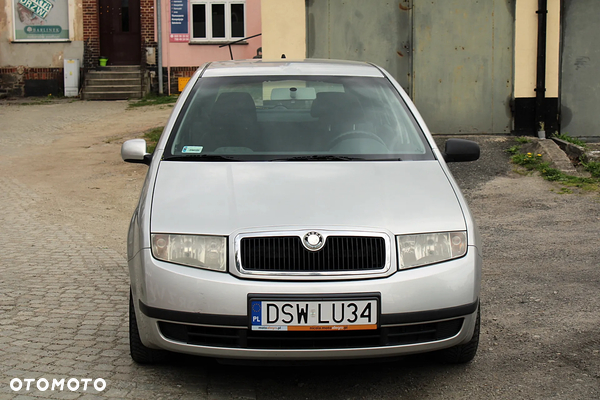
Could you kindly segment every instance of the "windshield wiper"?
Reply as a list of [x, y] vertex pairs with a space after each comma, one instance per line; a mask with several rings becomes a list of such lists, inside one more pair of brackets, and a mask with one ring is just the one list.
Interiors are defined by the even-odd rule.
[[164, 157], [163, 160], [168, 161], [244, 161], [234, 156], [223, 155], [213, 154], [187, 154], [185, 155], [179, 155]]
[[362, 161], [366, 159], [358, 157], [343, 156], [337, 155], [308, 155], [306, 156], [297, 156], [285, 158], [278, 158], [270, 161]]

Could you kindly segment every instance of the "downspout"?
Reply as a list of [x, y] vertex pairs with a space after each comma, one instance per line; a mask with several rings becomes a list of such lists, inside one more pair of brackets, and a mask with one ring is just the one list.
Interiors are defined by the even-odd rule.
[[163, 95], [163, 80], [162, 57], [162, 34], [161, 17], [162, 9], [161, 0], [156, 0], [157, 8], [157, 19], [158, 51], [158, 64], [157, 62], [158, 68], [158, 88], [159, 94]]
[[538, 137], [545, 138], [545, 113], [546, 71], [546, 54], [547, 32], [547, 17], [548, 11], [547, 4], [547, 0], [538, 0], [538, 36], [537, 59], [537, 75], [535, 92], [536, 91], [535, 121]]
[[308, 59], [309, 57], [309, 34], [310, 30], [309, 21], [310, 14], [309, 16], [309, 0], [305, 0], [305, 58]]

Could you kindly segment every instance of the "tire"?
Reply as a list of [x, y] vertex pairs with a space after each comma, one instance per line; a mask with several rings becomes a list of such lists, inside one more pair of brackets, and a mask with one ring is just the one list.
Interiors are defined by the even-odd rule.
[[478, 307], [475, 327], [472, 338], [468, 343], [463, 344], [439, 351], [438, 356], [440, 361], [447, 364], [463, 364], [468, 363], [473, 360], [477, 352], [480, 333], [480, 307]]
[[146, 347], [142, 342], [140, 337], [135, 312], [132, 294], [130, 289], [129, 304], [129, 332], [130, 354], [132, 358], [136, 363], [143, 364], [152, 364], [164, 361], [167, 357], [167, 352]]

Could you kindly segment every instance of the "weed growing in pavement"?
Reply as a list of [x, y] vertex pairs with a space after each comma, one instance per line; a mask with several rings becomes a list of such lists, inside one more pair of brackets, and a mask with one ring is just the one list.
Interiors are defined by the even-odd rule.
[[513, 163], [526, 167], [528, 169], [535, 169], [535, 167], [541, 163], [542, 154], [535, 154], [529, 153], [525, 154], [518, 152], [513, 153], [512, 159]]
[[129, 108], [141, 107], [143, 106], [158, 105], [171, 104], [176, 102], [178, 97], [177, 95], [159, 95], [151, 93], [146, 96], [140, 100], [133, 102], [129, 102]]
[[519, 137], [515, 139], [518, 143], [523, 144], [529, 143], [532, 141], [529, 138], [525, 137]]
[[583, 162], [582, 160], [582, 164], [587, 171], [594, 177], [600, 179], [600, 162]]
[[554, 137], [579, 146], [584, 148], [588, 147], [587, 146], [586, 142], [570, 136], [566, 133], [560, 134], [556, 134], [555, 132]]
[[36, 97], [32, 99], [34, 101], [23, 102], [18, 104], [24, 106], [37, 105], [42, 105], [55, 104], [56, 100], [60, 100], [64, 98], [64, 96], [52, 96], [50, 93], [48, 96], [44, 97]]
[[165, 127], [157, 127], [145, 132], [144, 137], [147, 141], [147, 150], [149, 153], [153, 153], [156, 147], [158, 141], [161, 135], [164, 128]]
[[[511, 160], [514, 164], [522, 166], [528, 171], [537, 171], [546, 180], [559, 183], [565, 186], [560, 193], [569, 193], [573, 192], [569, 188], [579, 188], [586, 191], [600, 191], [600, 163], [589, 163], [584, 165], [593, 176], [590, 178], [573, 176], [564, 173], [557, 169], [551, 167], [549, 163], [542, 160], [542, 154], [527, 153], [525, 154], [520, 152], [520, 145], [509, 147], [506, 151], [511, 154]], [[589, 164], [593, 164], [590, 169]]]
[[521, 146], [519, 145], [514, 145], [512, 146], [506, 150], [506, 152], [512, 155], [515, 155], [519, 153], [520, 151]]

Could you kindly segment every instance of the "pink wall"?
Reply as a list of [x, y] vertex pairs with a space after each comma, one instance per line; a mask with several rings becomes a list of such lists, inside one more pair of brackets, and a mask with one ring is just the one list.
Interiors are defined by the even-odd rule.
[[[200, 45], [185, 43], [174, 43], [169, 41], [170, 27], [170, 0], [161, 0], [162, 15], [161, 15], [163, 55], [162, 59], [164, 68], [165, 67], [199, 66], [208, 61], [219, 61], [231, 59], [228, 47], [219, 48], [219, 45]], [[261, 33], [261, 0], [246, 0], [246, 36], [250, 36]], [[233, 45], [232, 48], [234, 59], [252, 59], [256, 54], [258, 48], [262, 46], [261, 36], [248, 40], [248, 45]], [[191, 10], [188, 13], [190, 18], [189, 25], [189, 31], [191, 36]], [[188, 0], [188, 7], [191, 8]]]

